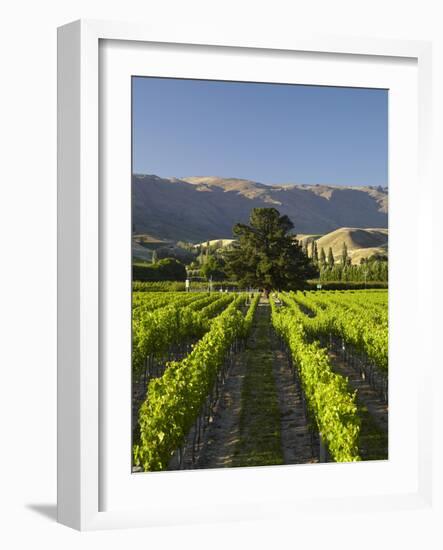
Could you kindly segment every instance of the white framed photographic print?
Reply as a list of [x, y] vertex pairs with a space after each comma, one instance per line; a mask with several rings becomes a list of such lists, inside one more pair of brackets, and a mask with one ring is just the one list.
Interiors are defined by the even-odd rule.
[[211, 43], [184, 35], [163, 36], [141, 25], [82, 20], [59, 28], [58, 249], [59, 306], [58, 313], [58, 521], [81, 530], [277, 518], [327, 513], [346, 514], [357, 507], [363, 511], [425, 510], [432, 508], [431, 394], [432, 356], [421, 344], [428, 333], [419, 318], [431, 315], [431, 288], [422, 269], [432, 186], [429, 176], [431, 50], [429, 43], [301, 35], [232, 43]]

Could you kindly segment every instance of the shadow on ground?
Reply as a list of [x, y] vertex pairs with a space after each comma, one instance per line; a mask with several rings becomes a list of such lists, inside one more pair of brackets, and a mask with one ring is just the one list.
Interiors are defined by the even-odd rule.
[[57, 521], [57, 508], [56, 504], [26, 504], [25, 507], [30, 510], [52, 521]]

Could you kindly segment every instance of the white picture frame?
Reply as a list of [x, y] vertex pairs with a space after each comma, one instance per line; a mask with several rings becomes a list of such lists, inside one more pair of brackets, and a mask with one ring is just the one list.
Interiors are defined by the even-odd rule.
[[[382, 494], [376, 491], [357, 492], [353, 489], [363, 476], [387, 475], [378, 464], [369, 465], [370, 470], [352, 471], [346, 491], [334, 493], [333, 483], [326, 494], [316, 489], [328, 479], [334, 466], [336, 482], [341, 483], [344, 465], [327, 465], [304, 471], [312, 487], [312, 497], [292, 498], [278, 488], [285, 482], [286, 470], [278, 467], [230, 471], [231, 484], [250, 490], [250, 498], [221, 499], [217, 507], [168, 501], [173, 496], [174, 485], [188, 491], [196, 487], [196, 493], [210, 482], [222, 487], [227, 481], [219, 472], [174, 472], [152, 476], [154, 491], [163, 491], [168, 498], [141, 505], [129, 505], [129, 493], [118, 503], [118, 492], [110, 509], [103, 509], [103, 483], [113, 482], [107, 477], [111, 468], [103, 454], [108, 445], [105, 433], [108, 394], [102, 389], [103, 361], [100, 344], [103, 327], [103, 303], [107, 298], [108, 284], [102, 285], [103, 267], [108, 260], [102, 238], [109, 227], [101, 221], [118, 203], [118, 196], [105, 201], [100, 177], [100, 158], [103, 146], [99, 122], [105, 106], [101, 104], [100, 83], [102, 64], [109, 63], [110, 57], [101, 55], [101, 46], [106, 40], [125, 47], [126, 53], [140, 44], [156, 45], [149, 58], [162, 64], [161, 45], [174, 45], [174, 52], [193, 46], [211, 60], [211, 48], [221, 48], [231, 56], [274, 55], [284, 56], [298, 51], [306, 54], [345, 58], [351, 63], [384, 59], [395, 65], [396, 61], [412, 60], [417, 74], [409, 82], [418, 82], [418, 94], [411, 83], [409, 100], [414, 99], [418, 122], [410, 121], [417, 134], [406, 147], [413, 147], [410, 167], [417, 168], [421, 197], [432, 196], [429, 166], [431, 108], [430, 93], [431, 69], [431, 45], [424, 42], [377, 40], [341, 37], [303, 36], [220, 42], [186, 36], [186, 31], [167, 36], [143, 25], [95, 21], [78, 21], [60, 28], [58, 35], [58, 186], [58, 232], [58, 521], [81, 530], [274, 517], [290, 517], [294, 513], [322, 513], [334, 506], [337, 513], [347, 513], [357, 505], [364, 511], [411, 509], [431, 510], [432, 506], [431, 375], [430, 349], [425, 355], [422, 368], [413, 381], [405, 381], [405, 389], [416, 402], [410, 424], [418, 429], [411, 438], [416, 453], [396, 488]], [[431, 288], [423, 284], [425, 274], [417, 270], [412, 285], [414, 313], [429, 315]], [[431, 205], [428, 197], [420, 202], [420, 218], [413, 223], [426, 229], [430, 221]], [[391, 246], [398, 247], [400, 257], [402, 243], [394, 238]], [[137, 485], [142, 476], [134, 475], [130, 485]], [[418, 179], [414, 173], [403, 177], [416, 183]], [[214, 76], [222, 70], [211, 64]], [[390, 152], [396, 158], [395, 143]], [[416, 254], [425, 255], [425, 247]], [[397, 305], [401, 298], [397, 290]], [[408, 475], [411, 483], [404, 482]]]

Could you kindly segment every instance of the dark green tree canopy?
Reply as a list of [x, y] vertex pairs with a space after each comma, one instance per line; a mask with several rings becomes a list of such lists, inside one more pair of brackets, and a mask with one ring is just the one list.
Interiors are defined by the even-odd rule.
[[326, 254], [323, 247], [321, 247], [320, 254], [320, 266], [323, 268], [325, 268], [327, 264]]
[[226, 253], [226, 271], [244, 286], [250, 286], [263, 289], [268, 293], [272, 290], [298, 289], [303, 287], [306, 280], [317, 275], [317, 271], [297, 240], [290, 233], [294, 226], [288, 216], [282, 215], [274, 208], [256, 208], [251, 211], [249, 225], [239, 223], [234, 226], [233, 232], [237, 240], [230, 251]]
[[224, 261], [220, 258], [213, 256], [209, 256], [200, 270], [202, 276], [208, 280], [211, 278], [215, 281], [221, 281], [225, 279], [224, 265]]
[[142, 281], [185, 281], [187, 275], [185, 266], [177, 260], [172, 258], [160, 259], [155, 264], [141, 265], [133, 264], [133, 280]]
[[331, 247], [329, 247], [328, 254], [328, 264], [330, 268], [334, 267], [334, 263], [335, 263], [333, 252]]

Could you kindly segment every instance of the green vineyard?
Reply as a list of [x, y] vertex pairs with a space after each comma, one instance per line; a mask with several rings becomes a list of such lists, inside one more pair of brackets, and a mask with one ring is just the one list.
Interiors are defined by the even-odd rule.
[[132, 307], [133, 451], [133, 471], [153, 471], [236, 466], [327, 462], [352, 462], [387, 458], [388, 403], [388, 294], [386, 290], [339, 290], [272, 293], [268, 296], [257, 292], [195, 292], [148, 290], [141, 284], [134, 286]]

